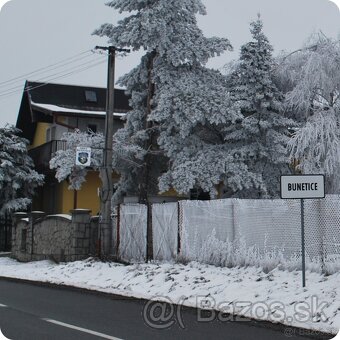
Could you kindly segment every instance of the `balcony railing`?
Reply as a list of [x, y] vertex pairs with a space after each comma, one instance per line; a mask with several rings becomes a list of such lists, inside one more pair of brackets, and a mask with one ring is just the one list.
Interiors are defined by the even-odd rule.
[[50, 170], [49, 166], [49, 162], [53, 157], [58, 150], [66, 150], [66, 141], [58, 140], [54, 140], [49, 142], [48, 142], [30, 150], [28, 152], [32, 159], [33, 159], [35, 166], [36, 169], [41, 172], [44, 171], [48, 171]]

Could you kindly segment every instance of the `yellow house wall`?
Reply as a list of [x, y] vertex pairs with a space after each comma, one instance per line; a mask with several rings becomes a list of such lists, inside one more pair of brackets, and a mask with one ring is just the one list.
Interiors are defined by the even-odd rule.
[[[92, 211], [92, 215], [96, 215], [99, 211], [100, 207], [100, 201], [98, 195], [98, 188], [101, 187], [101, 182], [98, 173], [93, 171], [89, 171], [86, 177], [86, 182], [82, 186], [81, 190], [76, 192], [77, 198], [76, 197], [77, 204], [76, 208], [89, 209]], [[59, 184], [60, 188], [60, 194], [58, 198], [58, 212], [65, 214], [69, 214], [70, 210], [74, 209], [74, 197], [75, 193], [74, 190], [69, 190], [67, 181], [63, 181], [63, 182]]]
[[77, 193], [77, 208], [91, 209], [92, 215], [96, 215], [100, 209], [100, 201], [98, 195], [98, 188], [100, 188], [102, 184], [101, 183], [98, 172], [91, 171], [87, 174], [86, 178], [86, 182], [82, 185], [82, 189]]
[[46, 141], [46, 131], [48, 127], [49, 129], [50, 124], [48, 123], [38, 122], [37, 125], [34, 137], [33, 142], [30, 147], [33, 148], [37, 147], [45, 143]]
[[64, 181], [59, 184], [60, 186], [60, 192], [58, 206], [58, 210], [60, 213], [67, 214], [73, 209], [74, 205], [74, 192], [73, 190], [69, 190], [68, 187], [69, 185], [67, 181]]
[[[82, 184], [82, 189], [76, 193], [77, 208], [91, 209], [93, 215], [97, 214], [100, 209], [100, 201], [98, 195], [98, 188], [100, 188], [102, 184], [98, 172], [93, 171], [89, 171], [86, 177], [86, 182]], [[63, 181], [57, 185], [56, 196], [56, 211], [59, 213], [68, 214], [70, 210], [74, 209], [75, 191], [67, 189], [69, 185], [67, 181]], [[32, 143], [29, 148], [34, 148], [46, 143], [46, 131], [52, 125], [48, 123], [38, 122], [36, 128], [35, 134]], [[117, 174], [113, 173], [112, 177], [114, 181], [117, 181], [119, 177]], [[66, 119], [60, 118], [60, 122]]]
[[168, 197], [177, 197], [181, 198], [186, 197], [189, 195], [183, 194], [179, 194], [175, 189], [171, 188], [167, 191], [162, 193], [159, 193], [159, 196]]

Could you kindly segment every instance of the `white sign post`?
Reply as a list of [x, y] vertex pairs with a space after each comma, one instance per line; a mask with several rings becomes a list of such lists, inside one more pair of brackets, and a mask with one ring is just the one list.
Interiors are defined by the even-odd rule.
[[85, 166], [90, 166], [91, 162], [91, 148], [89, 147], [77, 147], [76, 150], [76, 157], [75, 164], [77, 165], [87, 167]]
[[302, 282], [304, 288], [306, 284], [305, 273], [305, 238], [304, 207], [304, 199], [321, 199], [325, 197], [325, 184], [324, 175], [285, 175], [281, 177], [281, 199], [300, 199], [301, 205], [301, 231], [302, 253]]

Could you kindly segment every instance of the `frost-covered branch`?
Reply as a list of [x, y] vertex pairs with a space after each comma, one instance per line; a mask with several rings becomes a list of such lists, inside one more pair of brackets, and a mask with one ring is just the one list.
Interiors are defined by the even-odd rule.
[[68, 179], [70, 184], [68, 188], [78, 190], [85, 181], [86, 176], [88, 169], [84, 167], [75, 165], [76, 153], [76, 149], [78, 146], [85, 147], [91, 147], [91, 169], [98, 170], [102, 163], [102, 152], [104, 145], [104, 138], [102, 134], [89, 133], [77, 131], [65, 133], [62, 138], [66, 143], [66, 147], [65, 150], [58, 150], [54, 156], [50, 161], [50, 168], [56, 170], [56, 177], [59, 182]]
[[340, 150], [339, 115], [332, 110], [324, 112], [319, 112], [309, 118], [306, 124], [294, 134], [288, 144], [288, 149], [290, 152], [290, 161], [298, 161], [297, 169], [307, 174], [320, 173], [325, 174], [329, 185], [329, 191], [338, 193], [340, 188], [339, 182], [340, 156]]
[[340, 42], [326, 37], [322, 34], [311, 36], [313, 48], [304, 48], [298, 53], [285, 59], [281, 68], [281, 75], [290, 81], [291, 87], [286, 97], [286, 106], [288, 110], [292, 110], [305, 123], [292, 137], [288, 145], [288, 149], [290, 153], [290, 160], [297, 164], [297, 170], [307, 173], [322, 173], [326, 175], [328, 193], [338, 193], [340, 189], [339, 181], [340, 163], [340, 154], [339, 145], [340, 135], [339, 131], [340, 105], [339, 97], [340, 89]]
[[[50, 168], [56, 170], [56, 177], [59, 181], [68, 180], [70, 189], [80, 190], [82, 185], [86, 181], [86, 177], [88, 170], [99, 170], [102, 168], [104, 143], [104, 136], [100, 133], [92, 133], [82, 132], [78, 131], [65, 133], [62, 138], [66, 143], [66, 147], [65, 150], [58, 150], [50, 162]], [[113, 141], [113, 169], [119, 173], [122, 166], [133, 168], [140, 165], [142, 157], [138, 154], [142, 151], [139, 147], [134, 144], [128, 142], [119, 131], [115, 135]], [[91, 167], [89, 168], [75, 165], [76, 149], [78, 146], [91, 148]]]
[[0, 216], [12, 211], [25, 210], [31, 202], [31, 199], [37, 187], [41, 186], [43, 183], [44, 176], [37, 173], [34, 169], [34, 165], [32, 160], [27, 153], [27, 148], [28, 142], [26, 139], [19, 137], [21, 131], [12, 126], [7, 126], [0, 129]]
[[[282, 61], [278, 70], [281, 80], [289, 85], [288, 92], [286, 95], [286, 106], [287, 110], [293, 110], [297, 116], [301, 116], [305, 119], [317, 112], [321, 109], [333, 107], [339, 108], [340, 66], [340, 41], [329, 39], [322, 34], [312, 35], [310, 44], [297, 53], [283, 57]], [[313, 48], [309, 48], [311, 43]]]

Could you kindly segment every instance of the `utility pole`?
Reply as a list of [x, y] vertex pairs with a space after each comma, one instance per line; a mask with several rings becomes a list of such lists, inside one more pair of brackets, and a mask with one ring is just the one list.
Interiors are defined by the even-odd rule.
[[154, 158], [152, 154], [150, 154], [156, 143], [155, 134], [152, 130], [154, 123], [147, 118], [151, 115], [152, 109], [152, 100], [154, 96], [155, 92], [155, 86], [152, 78], [152, 74], [154, 67], [154, 61], [156, 57], [156, 51], [152, 51], [150, 54], [148, 63], [147, 67], [148, 77], [148, 92], [146, 104], [146, 114], [144, 122], [145, 129], [146, 131], [150, 129], [149, 136], [148, 140], [146, 140], [144, 146], [145, 150], [148, 150], [147, 154], [145, 155], [142, 176], [142, 182], [140, 186], [139, 193], [139, 203], [146, 204], [147, 206], [147, 259], [153, 259], [152, 236], [152, 211], [149, 199], [150, 189], [150, 173], [152, 165]]
[[129, 50], [116, 48], [113, 46], [106, 47], [96, 46], [95, 49], [98, 49], [108, 51], [108, 67], [107, 80], [106, 103], [106, 113], [104, 137], [105, 141], [103, 153], [103, 165], [100, 171], [100, 177], [102, 181], [102, 189], [100, 193], [100, 200], [101, 204], [100, 211], [101, 216], [99, 224], [98, 236], [99, 242], [100, 256], [105, 257], [109, 257], [110, 255], [114, 255], [116, 248], [113, 242], [113, 235], [112, 230], [113, 228], [111, 220], [111, 199], [113, 194], [112, 165], [113, 147], [112, 149], [113, 137], [114, 111], [114, 90], [115, 68], [115, 60], [116, 52], [129, 52]]

